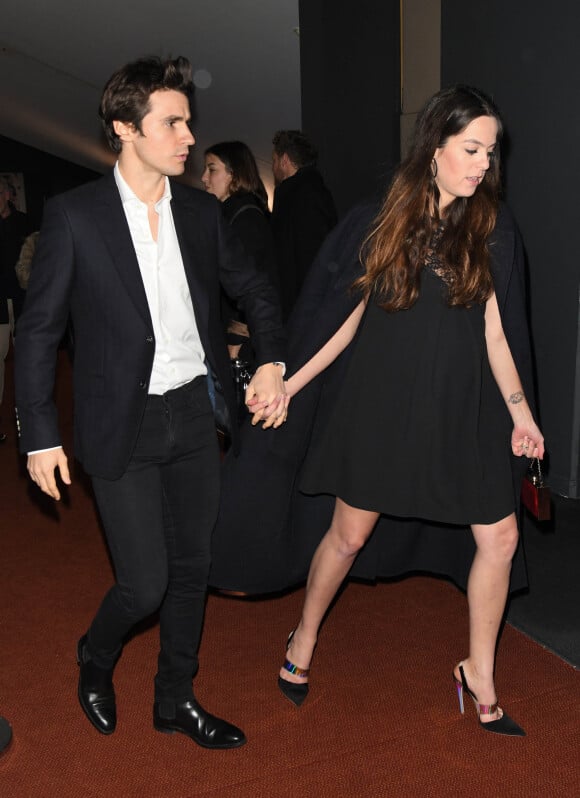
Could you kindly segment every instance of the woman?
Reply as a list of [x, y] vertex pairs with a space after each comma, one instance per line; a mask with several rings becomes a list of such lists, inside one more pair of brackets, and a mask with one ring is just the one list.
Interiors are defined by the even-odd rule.
[[291, 397], [330, 364], [357, 334], [347, 374], [322, 437], [310, 452], [300, 487], [308, 494], [327, 493], [336, 497], [332, 521], [311, 562], [302, 617], [288, 641], [286, 659], [278, 677], [281, 691], [298, 706], [308, 693], [308, 675], [320, 624], [334, 596], [382, 514], [470, 526], [477, 546], [467, 585], [470, 620], [470, 654], [452, 671], [462, 710], [465, 692], [474, 700], [482, 729], [521, 737], [525, 732], [498, 707], [494, 683], [495, 647], [507, 597], [511, 565], [518, 538], [508, 443], [511, 417], [511, 452], [518, 457], [544, 457], [544, 441], [529, 408], [502, 324], [490, 268], [489, 241], [498, 218], [499, 162], [497, 147], [503, 128], [497, 109], [485, 95], [469, 87], [457, 86], [434, 95], [418, 118], [411, 152], [401, 165], [361, 251], [365, 274], [355, 283], [363, 298], [336, 334], [286, 383]]
[[[260, 177], [254, 156], [245, 143], [237, 141], [217, 143], [205, 151], [205, 167], [201, 178], [207, 192], [213, 194], [222, 204], [224, 216], [238, 236], [247, 254], [251, 256], [260, 270], [265, 272], [275, 285], [276, 274], [274, 244], [270, 228], [267, 192]], [[243, 314], [224, 294], [222, 304], [222, 313], [228, 339], [228, 346], [231, 358], [251, 359], [251, 350], [248, 350], [249, 335]], [[244, 350], [239, 352], [245, 343]]]

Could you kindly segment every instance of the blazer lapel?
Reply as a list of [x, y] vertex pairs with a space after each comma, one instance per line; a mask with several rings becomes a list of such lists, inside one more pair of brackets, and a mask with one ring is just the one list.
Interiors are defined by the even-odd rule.
[[138, 262], [120, 196], [112, 172], [99, 181], [96, 193], [95, 206], [95, 221], [101, 232], [110, 254], [113, 263], [132, 301], [140, 314], [148, 324], [152, 324], [145, 290]]
[[174, 222], [197, 324], [199, 332], [205, 345], [205, 332], [208, 328], [208, 317], [207, 286], [204, 281], [204, 276], [207, 272], [207, 248], [203, 241], [204, 232], [198, 209], [195, 204], [179, 194], [179, 187], [172, 183], [172, 200], [171, 205]]

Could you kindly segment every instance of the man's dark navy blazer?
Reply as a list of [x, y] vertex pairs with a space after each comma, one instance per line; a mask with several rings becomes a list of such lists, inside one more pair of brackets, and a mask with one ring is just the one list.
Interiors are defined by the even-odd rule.
[[[75, 342], [74, 377], [75, 452], [88, 474], [115, 480], [126, 470], [139, 430], [147, 398], [155, 348], [154, 332], [140, 270], [117, 186], [112, 172], [101, 179], [51, 199], [46, 205], [41, 233], [33, 265], [25, 308], [18, 325], [16, 351], [16, 395], [21, 451], [25, 452], [54, 447], [61, 443], [53, 394], [56, 352], [71, 314]], [[249, 321], [258, 364], [285, 360], [285, 339], [274, 291], [251, 266], [223, 219], [219, 204], [212, 195], [171, 181], [173, 216], [200, 337], [208, 362], [221, 382], [233, 418], [235, 408], [229, 361], [220, 318], [220, 283], [239, 303]]]

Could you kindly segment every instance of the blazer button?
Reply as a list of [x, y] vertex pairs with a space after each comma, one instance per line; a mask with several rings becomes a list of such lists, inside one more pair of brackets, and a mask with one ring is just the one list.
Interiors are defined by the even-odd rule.
[[141, 389], [145, 389], [147, 385], [147, 383], [143, 380], [139, 382], [139, 386]]
[[147, 336], [146, 338], [146, 342], [149, 343], [153, 343], [153, 336]]

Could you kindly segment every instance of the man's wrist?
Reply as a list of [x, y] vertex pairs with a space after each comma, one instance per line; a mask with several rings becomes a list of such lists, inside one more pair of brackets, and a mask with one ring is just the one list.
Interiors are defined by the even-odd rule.
[[260, 365], [256, 371], [265, 366], [269, 366], [270, 365], [274, 366], [281, 367], [282, 371], [281, 372], [281, 376], [284, 377], [286, 372], [286, 366], [285, 362], [281, 361], [270, 361]]
[[45, 449], [33, 450], [26, 452], [27, 456], [32, 456], [30, 455], [38, 454], [49, 451], [52, 451], [63, 448], [62, 445], [57, 445], [59, 446], [49, 447]]
[[279, 361], [274, 361], [273, 360], [272, 365], [276, 366], [280, 366], [282, 369], [282, 377], [284, 377], [286, 373], [286, 366], [285, 362]]

